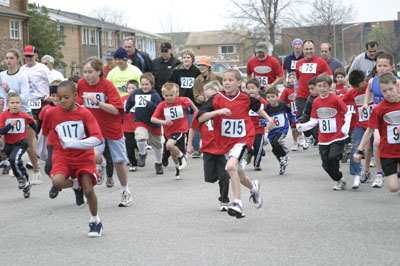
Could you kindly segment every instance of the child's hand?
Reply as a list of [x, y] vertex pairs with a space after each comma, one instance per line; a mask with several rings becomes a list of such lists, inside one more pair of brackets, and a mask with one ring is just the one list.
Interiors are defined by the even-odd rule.
[[94, 104], [96, 104], [97, 101], [93, 93], [87, 93], [87, 94], [82, 96], [83, 98], [88, 99]]
[[360, 112], [364, 112], [363, 111], [368, 109], [368, 105], [366, 104], [365, 103], [362, 107]]
[[187, 147], [187, 153], [191, 155], [194, 151], [194, 149], [192, 145], [190, 144], [188, 144]]
[[267, 132], [270, 132], [274, 127], [274, 123], [268, 123], [266, 129]]
[[302, 124], [298, 122], [297, 121], [296, 126], [297, 131], [302, 132], [303, 131], [302, 128]]
[[362, 155], [357, 153], [354, 153], [353, 156], [355, 162], [359, 163], [361, 161], [362, 157]]
[[200, 95], [197, 97], [198, 101], [204, 102], [205, 100], [204, 96]]
[[17, 120], [11, 120], [11, 126], [13, 126], [13, 127], [17, 124]]
[[400, 133], [400, 125], [398, 126], [397, 127], [397, 132]]
[[232, 113], [230, 109], [226, 108], [221, 108], [223, 109], [219, 109], [217, 113], [217, 115], [223, 115], [230, 116]]
[[2, 87], [5, 91], [7, 93], [10, 89], [8, 85], [8, 83], [3, 81], [1, 85]]
[[165, 120], [163, 123], [163, 125], [169, 126], [173, 125], [173, 122], [170, 120]]

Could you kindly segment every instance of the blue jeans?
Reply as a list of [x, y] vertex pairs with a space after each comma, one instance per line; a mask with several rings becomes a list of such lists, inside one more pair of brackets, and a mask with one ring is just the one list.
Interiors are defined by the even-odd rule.
[[[195, 132], [192, 144], [195, 151], [199, 151], [200, 147], [200, 133], [198, 129]], [[193, 114], [190, 114], [189, 111], [185, 110], [185, 114], [186, 113], [189, 125], [190, 128], [192, 122], [193, 116]]]
[[359, 126], [358, 126], [354, 129], [353, 138], [353, 144], [352, 149], [350, 155], [350, 174], [354, 176], [355, 175], [360, 175], [362, 171], [362, 168], [361, 163], [359, 163], [355, 162], [353, 156], [357, 149], [365, 132], [365, 129]]

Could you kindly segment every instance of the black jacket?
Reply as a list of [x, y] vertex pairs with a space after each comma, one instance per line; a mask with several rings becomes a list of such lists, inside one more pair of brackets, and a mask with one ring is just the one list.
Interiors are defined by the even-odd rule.
[[[136, 48], [136, 52], [127, 62], [139, 68], [142, 72], [143, 73], [148, 72], [153, 72], [152, 61], [147, 53], [140, 51], [139, 52]], [[144, 62], [144, 65], [141, 63]]]
[[200, 70], [195, 66], [193, 65], [188, 69], [184, 68], [182, 63], [176, 67], [174, 68], [171, 76], [169, 80], [171, 82], [177, 83], [180, 89], [179, 92], [180, 97], [181, 96], [190, 98], [194, 103], [193, 88], [195, 79], [201, 74]]
[[166, 63], [162, 57], [159, 57], [153, 60], [153, 74], [155, 77], [155, 88], [157, 92], [161, 95], [161, 88], [163, 84], [167, 82], [170, 78], [172, 74], [172, 70], [178, 65], [182, 62], [171, 55], [171, 58]]

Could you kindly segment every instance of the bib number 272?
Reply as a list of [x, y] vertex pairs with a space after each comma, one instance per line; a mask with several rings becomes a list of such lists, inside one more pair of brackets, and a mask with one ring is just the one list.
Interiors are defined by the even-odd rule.
[[222, 136], [233, 138], [240, 138], [245, 136], [246, 134], [246, 127], [244, 119], [222, 119]]

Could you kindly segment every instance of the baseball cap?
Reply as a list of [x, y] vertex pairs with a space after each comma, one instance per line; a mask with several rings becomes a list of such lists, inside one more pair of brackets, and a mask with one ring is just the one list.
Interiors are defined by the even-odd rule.
[[206, 56], [203, 56], [199, 58], [198, 65], [204, 65], [210, 67], [211, 65], [211, 60], [210, 58]]
[[266, 53], [268, 50], [268, 46], [266, 42], [260, 42], [256, 44], [256, 46], [255, 51], [257, 52], [261, 52]]
[[105, 53], [104, 59], [108, 60], [110, 59], [114, 59], [115, 49], [108, 49]]
[[24, 50], [24, 55], [34, 55], [36, 52], [36, 48], [34, 46], [30, 45], [29, 45], [25, 47]]
[[172, 48], [171, 44], [167, 42], [165, 42], [161, 44], [160, 49], [163, 50], [163, 49], [167, 50]]

